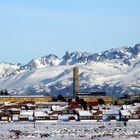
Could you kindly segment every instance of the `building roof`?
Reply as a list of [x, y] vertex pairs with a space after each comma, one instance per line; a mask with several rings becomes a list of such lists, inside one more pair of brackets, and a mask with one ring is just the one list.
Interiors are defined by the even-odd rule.
[[70, 117], [75, 117], [77, 120], [77, 115], [67, 114], [63, 115], [59, 114], [58, 117], [58, 119], [63, 119], [61, 120], [66, 119], [68, 119]]
[[124, 110], [129, 110], [133, 108], [133, 105], [124, 105], [122, 106]]
[[98, 107], [99, 103], [96, 101], [92, 101], [94, 102], [89, 102], [87, 103], [88, 105]]
[[131, 116], [132, 114], [127, 110], [120, 110], [123, 117], [124, 116]]
[[71, 109], [80, 108], [81, 105], [77, 102], [75, 101], [71, 101], [73, 102], [70, 102], [69, 108]]
[[102, 116], [103, 112], [98, 110], [96, 111], [94, 111], [92, 110], [93, 115], [100, 116]]
[[21, 110], [20, 113], [20, 115], [27, 116], [33, 116], [33, 110], [28, 111], [24, 110]]
[[37, 105], [33, 104], [27, 103], [29, 104], [25, 104], [29, 107], [35, 107]]
[[9, 108], [6, 110], [16, 111], [20, 111], [20, 109], [18, 108]]
[[51, 105], [49, 106], [54, 105], [64, 105], [62, 106], [67, 105], [69, 104], [66, 102], [36, 102], [36, 105], [49, 105], [47, 106]]
[[82, 116], [92, 116], [92, 113], [89, 111], [79, 110], [79, 115]]
[[35, 111], [35, 116], [50, 116], [48, 114], [42, 111]]
[[114, 108], [114, 109], [105, 110], [103, 114], [108, 115], [118, 115], [119, 114], [119, 110], [118, 110]]
[[66, 109], [67, 107], [68, 109], [68, 105], [62, 106], [62, 107], [57, 105], [53, 105], [52, 108], [53, 111], [62, 111]]

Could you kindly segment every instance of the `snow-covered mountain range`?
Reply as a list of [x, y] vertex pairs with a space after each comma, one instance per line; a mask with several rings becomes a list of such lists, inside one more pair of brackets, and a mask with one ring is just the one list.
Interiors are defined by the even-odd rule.
[[78, 65], [79, 69], [79, 76], [80, 92], [85, 92], [104, 91], [108, 94], [106, 95], [121, 96], [124, 94], [139, 94], [140, 90], [140, 75], [139, 77], [140, 69], [140, 44], [138, 44], [133, 47], [126, 46], [119, 48], [115, 49], [111, 49], [100, 53], [74, 52], [71, 53], [67, 52], [65, 54], [62, 58], [57, 57], [57, 56], [52, 54], [35, 59], [31, 60], [30, 62], [25, 65], [20, 64], [0, 63], [0, 89], [6, 89], [13, 95], [31, 95], [35, 94], [40, 95], [48, 95], [57, 96], [58, 94], [67, 95], [72, 95], [73, 75], [73, 67]]

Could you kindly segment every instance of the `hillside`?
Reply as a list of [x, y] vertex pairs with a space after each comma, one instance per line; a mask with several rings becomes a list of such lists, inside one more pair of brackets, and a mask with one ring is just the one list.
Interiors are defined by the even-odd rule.
[[73, 81], [72, 77], [73, 75], [73, 68], [76, 64], [79, 68], [79, 72], [80, 90], [82, 92], [105, 91], [109, 95], [117, 96], [121, 96], [125, 93], [126, 94], [138, 94], [140, 89], [139, 82], [140, 76], [138, 75], [140, 72], [140, 45], [138, 44], [133, 47], [123, 47], [115, 49], [111, 49], [100, 53], [74, 52], [71, 53], [67, 52], [65, 54], [62, 58], [57, 57], [57, 56], [52, 54], [31, 60], [30, 62], [25, 65], [18, 64], [0, 63], [0, 89], [6, 89], [11, 93], [9, 94], [24, 95], [40, 94], [47, 95], [56, 96], [59, 94], [68, 95], [72, 95], [72, 91], [73, 91], [72, 87]]

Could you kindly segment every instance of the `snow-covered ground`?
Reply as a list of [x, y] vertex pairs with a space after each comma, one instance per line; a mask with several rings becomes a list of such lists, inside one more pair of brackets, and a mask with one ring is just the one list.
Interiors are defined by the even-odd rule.
[[14, 122], [8, 123], [0, 122], [0, 139], [7, 139], [5, 140], [16, 139], [27, 140], [27, 139], [31, 140], [33, 139], [37, 140], [39, 139], [46, 140], [44, 139], [51, 140], [61, 140], [59, 139], [66, 140], [92, 140], [90, 139], [97, 140], [139, 140], [140, 138], [140, 121], [127, 122], [127, 126], [123, 126], [123, 122], [94, 122], [89, 121], [85, 122], [36, 122], [34, 126], [34, 122]]

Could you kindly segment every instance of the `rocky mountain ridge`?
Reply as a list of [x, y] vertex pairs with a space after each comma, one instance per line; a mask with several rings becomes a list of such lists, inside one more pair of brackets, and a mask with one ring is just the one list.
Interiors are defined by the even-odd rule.
[[140, 66], [140, 44], [138, 44], [133, 47], [126, 46], [119, 48], [115, 49], [111, 49], [100, 53], [74, 52], [71, 53], [67, 52], [65, 54], [62, 58], [57, 57], [56, 55], [50, 54], [39, 58], [33, 59], [28, 63], [26, 65], [5, 63], [0, 63], [0, 89], [7, 89], [12, 94], [26, 95], [37, 94], [49, 95], [68, 94], [72, 94], [72, 70], [75, 65], [78, 65], [79, 69], [80, 89], [81, 92], [85, 92], [104, 91], [109, 95], [119, 96], [123, 94], [139, 94], [139, 81], [140, 77], [138, 74], [140, 71], [139, 64]]

